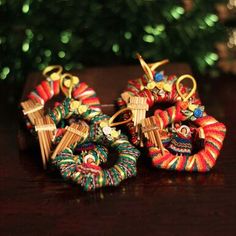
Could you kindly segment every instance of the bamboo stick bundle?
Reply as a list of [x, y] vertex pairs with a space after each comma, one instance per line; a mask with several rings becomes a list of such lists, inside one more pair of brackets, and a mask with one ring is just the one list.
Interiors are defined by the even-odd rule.
[[[162, 143], [160, 134], [159, 129], [154, 129], [153, 131], [154, 133], [154, 137], [155, 135], [159, 148], [160, 148], [163, 155], [164, 155], [164, 150], [163, 143]], [[153, 117], [150, 117], [151, 123], [151, 125], [156, 126], [156, 122], [155, 118], [156, 120], [155, 116], [151, 116]]]
[[67, 147], [69, 147], [73, 144], [77, 143], [78, 142], [82, 142], [87, 136], [89, 131], [89, 127], [86, 122], [82, 121], [78, 122], [80, 123], [72, 123], [71, 125], [66, 127], [66, 131], [59, 144], [58, 144], [51, 157], [51, 159], [55, 159], [56, 156]]
[[145, 97], [141, 97], [134, 96], [130, 97], [130, 100], [128, 104], [128, 109], [129, 107], [132, 111], [133, 115], [133, 119], [132, 119], [134, 123], [135, 129], [136, 127], [136, 132], [138, 132], [138, 125], [141, 124], [142, 120], [146, 117], [146, 112], [148, 109], [147, 98]]
[[156, 124], [156, 121], [154, 116], [147, 118], [142, 120], [142, 130], [146, 138], [151, 141], [154, 145], [159, 147], [162, 153], [163, 156], [164, 154], [164, 148], [161, 139], [159, 131], [159, 129]]
[[133, 117], [132, 119], [134, 123], [135, 129], [136, 133], [137, 131], [138, 139], [140, 140], [140, 144], [141, 148], [143, 146], [141, 130], [141, 125], [143, 118], [144, 120], [146, 116], [146, 112], [148, 109], [147, 99], [148, 98], [144, 97], [133, 96], [129, 98], [128, 109], [129, 107], [132, 111]]
[[41, 152], [44, 169], [46, 169], [47, 165], [47, 163], [49, 160], [49, 156], [51, 152], [52, 147], [52, 143], [53, 133], [56, 129], [56, 127], [54, 123], [51, 119], [50, 117], [46, 116], [45, 117], [37, 118], [35, 120], [35, 130], [37, 131], [38, 135]]
[[33, 100], [29, 99], [29, 100], [22, 102], [21, 101], [21, 105], [23, 109], [23, 114], [27, 116], [32, 124], [35, 125], [35, 119], [40, 118], [42, 118], [44, 116], [44, 112], [43, 105]]

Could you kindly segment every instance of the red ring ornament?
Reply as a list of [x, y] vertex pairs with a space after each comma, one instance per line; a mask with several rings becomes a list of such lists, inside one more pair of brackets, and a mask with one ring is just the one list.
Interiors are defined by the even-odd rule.
[[[155, 104], [166, 103], [164, 102], [174, 104], [180, 100], [181, 100], [178, 92], [176, 87], [176, 83], [178, 79], [176, 76], [172, 75], [168, 76], [164, 76], [164, 72], [156, 73], [155, 70], [156, 68], [168, 62], [168, 60], [165, 60], [151, 64], [147, 65], [142, 58], [138, 53], [138, 57], [143, 68], [146, 74], [140, 78], [136, 79], [129, 80], [126, 90], [123, 92], [117, 102], [120, 109], [127, 107], [129, 97], [133, 96], [142, 97], [146, 97], [149, 108], [153, 107]], [[131, 136], [131, 142], [136, 145], [138, 145], [139, 141], [137, 133], [132, 121], [126, 124], [126, 125]], [[156, 86], [152, 89], [148, 88], [148, 84], [155, 81], [153, 79], [157, 73], [161, 75], [159, 76], [163, 76], [163, 80], [160, 81], [160, 83], [156, 82]], [[194, 104], [199, 104], [200, 106], [201, 102], [196, 91], [191, 96], [194, 101]], [[188, 92], [189, 88], [181, 84], [180, 90], [182, 94]], [[126, 113], [123, 115], [123, 119], [128, 119], [130, 114]], [[168, 91], [164, 91], [164, 86], [168, 87]], [[163, 89], [159, 89], [158, 89], [158, 85], [161, 88], [161, 85]]]
[[[34, 134], [34, 129], [37, 131], [41, 152], [44, 168], [46, 168], [53, 146], [54, 140], [57, 140], [65, 131], [63, 123], [60, 127], [54, 124], [50, 117], [45, 115], [44, 107], [47, 102], [55, 96], [62, 92], [68, 97], [77, 100], [81, 105], [85, 105], [91, 109], [91, 110], [100, 111], [100, 102], [94, 90], [88, 86], [85, 82], [80, 83], [79, 78], [70, 74], [66, 73], [62, 74], [62, 67], [58, 65], [46, 67], [42, 74], [47, 78], [43, 81], [28, 95], [28, 100], [21, 103], [23, 109], [23, 113], [28, 116], [26, 116], [26, 124], [28, 129]], [[59, 107], [60, 103], [57, 102], [54, 106]]]
[[[182, 171], [199, 172], [207, 172], [214, 166], [219, 155], [222, 147], [226, 132], [226, 128], [224, 124], [219, 122], [213, 117], [203, 113], [203, 116], [192, 121], [191, 121], [195, 126], [200, 127], [203, 131], [205, 135], [204, 148], [197, 153], [189, 156], [183, 155], [178, 156], [173, 154], [165, 148], [164, 155], [163, 155], [158, 147], [156, 147], [149, 141], [147, 145], [149, 150], [149, 154], [152, 159], [153, 166], [163, 169]], [[176, 104], [176, 105], [158, 113], [155, 117], [156, 125], [160, 130], [167, 127], [170, 124], [174, 122], [180, 122], [190, 120], [188, 116], [184, 115], [181, 106], [181, 102]]]
[[[41, 105], [44, 109], [45, 104], [55, 96], [60, 94], [62, 92], [68, 96], [68, 88], [64, 86], [62, 79], [61, 81], [62, 76], [66, 77], [71, 76], [71, 78], [77, 78], [77, 82], [71, 89], [71, 96], [76, 100], [80, 100], [81, 104], [86, 105], [93, 110], [99, 111], [101, 110], [99, 98], [96, 96], [96, 92], [91, 88], [84, 82], [79, 81], [78, 77], [67, 74], [62, 74], [62, 67], [58, 65], [52, 65], [54, 66], [49, 66], [44, 69], [43, 74], [46, 78], [46, 79], [36, 86], [34, 90], [30, 92], [28, 96], [28, 100], [34, 101]], [[34, 126], [27, 117], [26, 124], [28, 129], [31, 130], [35, 127]], [[57, 103], [54, 105], [58, 105]]]

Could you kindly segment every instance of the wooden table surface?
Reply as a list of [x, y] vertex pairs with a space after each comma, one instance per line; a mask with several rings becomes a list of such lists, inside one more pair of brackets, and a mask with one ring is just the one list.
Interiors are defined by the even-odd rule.
[[[39, 148], [33, 144], [25, 150], [20, 150], [18, 144], [19, 114], [15, 107], [0, 117], [0, 143], [1, 147], [0, 166], [0, 201], [1, 205], [0, 212], [0, 235], [182, 235], [236, 235], [236, 160], [235, 155], [236, 147], [236, 98], [235, 94], [236, 88], [236, 78], [225, 77], [217, 79], [198, 78], [199, 93], [208, 113], [225, 123], [228, 129], [224, 146], [214, 169], [206, 174], [178, 173], [156, 169], [152, 167], [148, 158], [144, 153], [138, 162], [138, 176], [125, 181], [118, 187], [102, 189], [94, 192], [84, 192], [78, 187], [62, 180], [57, 173], [45, 172], [41, 166]], [[130, 66], [126, 67], [98, 68], [87, 69], [79, 73], [81, 80], [86, 81], [97, 90], [103, 104], [111, 104], [126, 85], [127, 80], [138, 76], [142, 73], [139, 67]], [[182, 74], [190, 72], [189, 68], [180, 64], [173, 64], [164, 68], [171, 73]], [[41, 78], [39, 74], [30, 74], [23, 97], [31, 86]], [[113, 112], [113, 107], [110, 105], [103, 108], [109, 112]], [[0, 110], [5, 111], [6, 107], [2, 101]]]

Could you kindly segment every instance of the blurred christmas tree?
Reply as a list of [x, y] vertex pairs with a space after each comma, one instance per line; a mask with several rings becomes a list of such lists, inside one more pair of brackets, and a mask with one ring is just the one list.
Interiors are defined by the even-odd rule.
[[0, 34], [0, 79], [14, 78], [14, 81], [22, 82], [28, 72], [42, 69], [49, 64], [62, 64], [68, 70], [86, 65], [105, 65], [113, 63], [138, 63], [135, 59], [136, 51], [140, 52], [149, 61], [168, 58], [172, 61], [181, 61], [188, 62], [197, 71], [202, 73], [211, 68], [215, 68], [219, 57], [215, 47], [216, 43], [225, 40], [226, 36], [225, 29], [219, 20], [216, 9], [216, 4], [222, 4], [226, 5], [226, 1], [218, 0], [213, 1], [199, 0], [181, 0], [177, 1], [151, 0], [118, 0], [114, 1], [96, 0], [83, 1], [73, 0], [26, 0], [22, 1], [14, 0], [0, 0], [0, 13], [1, 17]]
[[218, 13], [220, 21], [227, 27], [227, 31], [228, 37], [226, 41], [226, 43], [217, 43], [216, 46], [219, 55], [219, 59], [218, 63], [219, 67], [222, 71], [236, 75], [236, 0], [228, 0], [227, 4], [218, 3], [216, 6]]

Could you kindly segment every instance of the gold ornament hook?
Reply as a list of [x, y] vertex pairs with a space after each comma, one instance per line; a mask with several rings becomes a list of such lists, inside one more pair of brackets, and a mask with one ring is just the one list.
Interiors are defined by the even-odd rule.
[[63, 70], [62, 66], [58, 65], [49, 65], [51, 66], [47, 66], [43, 71], [43, 75], [47, 78], [48, 77], [53, 81], [59, 80], [61, 76], [61, 74]]
[[170, 62], [169, 61], [168, 59], [163, 59], [165, 60], [155, 62], [150, 64], [148, 64], [151, 70], [154, 71], [159, 67]]
[[[195, 78], [192, 76], [188, 74], [184, 75], [183, 75], [178, 78], [176, 82], [176, 88], [179, 95], [185, 103], [194, 93], [195, 93], [197, 88], [197, 84]], [[186, 95], [185, 94], [181, 92], [180, 87], [180, 83], [185, 79], [190, 79], [192, 82], [193, 86], [190, 92]]]
[[[132, 115], [133, 117], [132, 112], [133, 111], [129, 108], [124, 108], [118, 111], [110, 118], [108, 122], [110, 127], [119, 126], [117, 125], [125, 124], [131, 121], [132, 121]], [[121, 114], [127, 111], [130, 111], [131, 113], [131, 117], [130, 115], [129, 119], [119, 122], [117, 122], [113, 123], [114, 120]]]
[[149, 80], [154, 80], [153, 76], [152, 71], [148, 65], [144, 60], [140, 54], [139, 53], [135, 54], [137, 55], [137, 59], [138, 58], [141, 65], [143, 69]]
[[147, 64], [139, 53], [137, 53], [137, 58], [138, 58], [143, 69], [149, 80], [154, 80], [153, 73], [153, 71], [157, 69], [160, 66], [165, 64], [169, 62], [169, 60], [167, 59], [160, 61], [154, 62], [156, 63]]
[[[69, 73], [64, 73], [61, 77], [60, 81], [60, 85], [61, 89], [65, 95], [66, 96], [70, 98], [71, 98], [72, 92], [73, 87], [77, 84], [79, 83], [79, 79], [78, 77], [73, 75]], [[68, 88], [68, 89], [67, 91], [64, 87]]]

